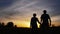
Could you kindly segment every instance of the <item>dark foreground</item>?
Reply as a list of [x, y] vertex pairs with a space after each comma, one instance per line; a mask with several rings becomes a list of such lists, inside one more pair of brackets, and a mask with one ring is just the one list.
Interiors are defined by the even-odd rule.
[[30, 28], [18, 28], [16, 25], [14, 26], [13, 22], [8, 22], [7, 25], [4, 25], [4, 23], [1, 24], [0, 22], [0, 34], [44, 34], [42, 33], [46, 34], [46, 33], [50, 34], [57, 33], [58, 34], [59, 33], [60, 34], [60, 26], [58, 27], [49, 27], [48, 29], [44, 29], [44, 31], [42, 27], [41, 30], [39, 27], [37, 30], [33, 30]]
[[45, 33], [51, 34], [56, 33], [60, 33], [60, 27], [52, 27], [47, 30], [43, 31], [39, 29], [34, 31], [29, 28], [18, 28], [12, 27], [14, 28], [10, 27], [2, 27], [4, 28], [0, 28], [0, 34], [10, 34], [8, 33], [15, 34], [34, 34], [32, 33], [41, 34], [42, 33], [47, 34]]

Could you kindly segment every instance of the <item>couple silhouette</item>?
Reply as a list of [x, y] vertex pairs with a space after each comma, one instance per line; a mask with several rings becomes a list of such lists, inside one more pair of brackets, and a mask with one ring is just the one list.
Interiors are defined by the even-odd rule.
[[31, 21], [30, 25], [32, 29], [36, 30], [38, 28], [37, 23], [37, 21], [40, 25], [41, 30], [42, 29], [46, 29], [50, 26], [48, 25], [51, 25], [51, 20], [49, 15], [48, 15], [46, 10], [43, 10], [43, 13], [40, 18], [41, 18], [41, 22], [40, 23], [37, 17], [36, 18], [36, 13], [34, 13], [32, 19], [31, 17]]

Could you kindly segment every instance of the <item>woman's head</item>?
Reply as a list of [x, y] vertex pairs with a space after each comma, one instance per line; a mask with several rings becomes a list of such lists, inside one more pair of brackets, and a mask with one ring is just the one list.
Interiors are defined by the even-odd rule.
[[33, 16], [36, 17], [36, 13], [34, 13]]

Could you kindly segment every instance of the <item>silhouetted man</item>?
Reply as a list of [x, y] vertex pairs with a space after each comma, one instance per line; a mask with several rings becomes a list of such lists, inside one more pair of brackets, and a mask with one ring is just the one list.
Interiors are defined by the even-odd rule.
[[34, 13], [32, 18], [31, 19], [31, 23], [30, 24], [31, 28], [35, 30], [36, 29], [38, 28], [37, 23], [38, 22], [39, 24], [39, 21], [37, 17], [36, 18], [36, 13]]
[[42, 15], [41, 16], [41, 21], [42, 25], [41, 23], [42, 30], [44, 28], [48, 28], [49, 26], [49, 22], [51, 26], [51, 20], [49, 15], [48, 15], [46, 10], [44, 10]]

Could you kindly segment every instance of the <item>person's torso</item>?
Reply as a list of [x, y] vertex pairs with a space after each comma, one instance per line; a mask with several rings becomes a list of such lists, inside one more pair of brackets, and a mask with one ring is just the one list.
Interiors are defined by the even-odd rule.
[[32, 21], [31, 19], [32, 24], [37, 24], [37, 18], [36, 17], [32, 17]]
[[43, 19], [43, 23], [48, 23], [48, 20], [49, 18], [47, 14], [43, 14], [42, 19]]

